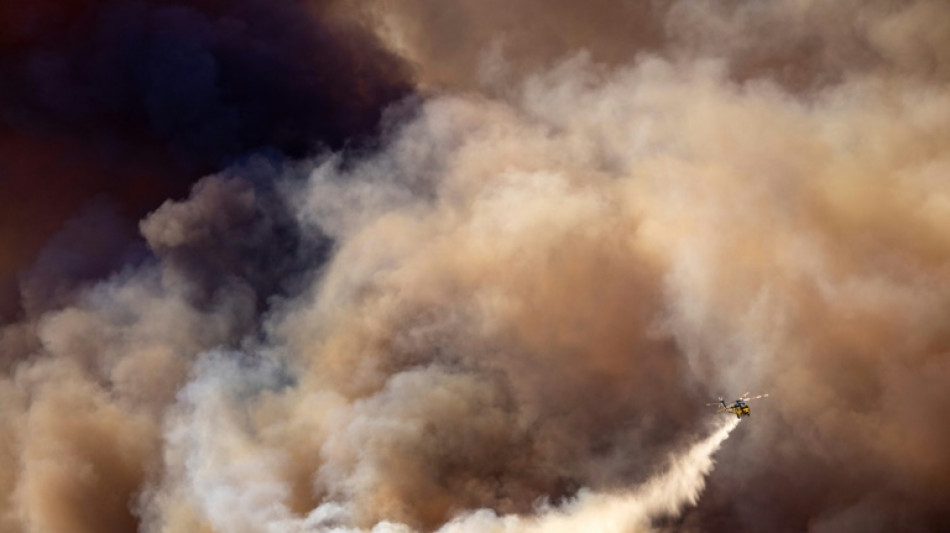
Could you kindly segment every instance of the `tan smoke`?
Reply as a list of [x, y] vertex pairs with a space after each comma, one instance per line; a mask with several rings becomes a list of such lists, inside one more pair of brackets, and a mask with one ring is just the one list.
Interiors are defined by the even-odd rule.
[[752, 1], [666, 0], [573, 2], [569, 0], [504, 2], [495, 0], [463, 0], [449, 4], [435, 0], [411, 0], [400, 2], [372, 1], [360, 12], [384, 42], [415, 65], [417, 77], [425, 86], [497, 91], [583, 51], [603, 67], [622, 68], [641, 55], [661, 55], [665, 57], [722, 59], [733, 77], [743, 80], [766, 77], [798, 92], [839, 82], [854, 72], [873, 72], [882, 76], [911, 76], [947, 80], [950, 44], [950, 6], [940, 0], [897, 2], [890, 0], [807, 1], [803, 0]]
[[495, 76], [516, 77], [546, 69], [565, 57], [586, 49], [598, 61], [613, 65], [626, 64], [642, 51], [659, 49], [665, 38], [664, 17], [673, 1], [665, 0], [626, 2], [598, 0], [581, 3], [561, 0], [551, 1], [535, 0], [516, 2], [497, 0], [463, 0], [449, 4], [430, 0], [411, 0], [397, 3], [374, 0], [363, 11], [378, 34], [390, 47], [415, 65], [419, 79], [425, 86], [444, 86], [466, 89], [486, 88]]
[[[203, 309], [190, 300], [189, 287], [179, 277], [155, 264], [129, 270], [84, 292], [71, 306], [4, 328], [0, 334], [0, 347], [6, 360], [20, 362], [0, 381], [2, 438], [2, 512], [0, 516], [3, 531], [134, 531], [141, 520], [135, 498], [147, 485], [148, 478], [160, 471], [163, 451], [162, 421], [179, 388], [186, 382], [192, 362], [203, 351], [233, 342], [253, 305], [245, 291], [235, 289], [220, 294]], [[162, 216], [161, 209], [145, 226], [159, 226]], [[177, 226], [186, 226], [189, 220], [182, 219]], [[202, 201], [197, 193], [192, 204]], [[199, 225], [193, 216], [191, 226]]]
[[[935, 495], [946, 491], [946, 436], [927, 422], [947, 406], [939, 384], [946, 350], [947, 189], [940, 176], [947, 145], [947, 95], [915, 80], [888, 84], [867, 76], [802, 100], [765, 81], [736, 85], [716, 62], [679, 63], [651, 60], [609, 75], [578, 59], [529, 82], [520, 101], [506, 103], [464, 98], [434, 99], [375, 157], [348, 168], [331, 159], [318, 163], [305, 190], [292, 193], [304, 222], [337, 240], [336, 252], [313, 291], [285, 308], [272, 330], [299, 382], [261, 395], [248, 422], [222, 427], [223, 412], [209, 417], [216, 440], [237, 438], [255, 464], [231, 474], [234, 462], [211, 452], [208, 470], [183, 469], [186, 478], [200, 472], [242, 498], [261, 497], [281, 520], [307, 515], [318, 524], [368, 526], [389, 520], [434, 529], [465, 509], [488, 507], [502, 513], [529, 513], [536, 498], [568, 496], [581, 485], [607, 491], [643, 480], [666, 451], [699, 425], [703, 394], [766, 385], [774, 393], [739, 446], [729, 478], [772, 496], [772, 515], [753, 507], [731, 527], [800, 527], [814, 518], [845, 521], [849, 507], [884, 497], [901, 503], [877, 510], [888, 521], [913, 508], [925, 526], [938, 519]], [[236, 518], [205, 503], [223, 531]]]
[[[0, 524], [4, 531], [234, 532], [520, 530], [571, 519], [605, 504], [618, 514], [596, 512], [604, 528], [621, 528], [627, 519], [680, 531], [935, 531], [950, 523], [950, 433], [941, 421], [950, 404], [950, 93], [946, 88], [948, 8], [942, 2], [785, 2], [650, 2], [646, 19], [625, 20], [608, 7], [589, 13], [563, 3], [527, 4], [496, 14], [464, 2], [458, 8], [471, 26], [454, 26], [434, 3], [379, 4], [366, 16], [386, 23], [423, 83], [464, 89], [395, 110], [380, 149], [359, 157], [330, 155], [287, 169], [277, 191], [264, 191], [253, 163], [204, 180], [185, 201], [167, 203], [141, 225], [155, 259], [78, 293], [71, 305], [2, 329], [2, 361], [18, 361], [0, 382]], [[697, 501], [712, 449], [692, 465], [689, 486], [653, 492], [674, 454], [707, 430], [705, 401], [750, 389], [771, 392], [723, 450], [704, 500]], [[512, 77], [490, 69], [474, 76], [481, 57], [515, 64]], [[619, 41], [628, 24], [645, 27], [643, 41]], [[502, 92], [472, 92], [486, 79], [510, 83]], [[470, 36], [454, 49], [441, 46], [459, 32]]]

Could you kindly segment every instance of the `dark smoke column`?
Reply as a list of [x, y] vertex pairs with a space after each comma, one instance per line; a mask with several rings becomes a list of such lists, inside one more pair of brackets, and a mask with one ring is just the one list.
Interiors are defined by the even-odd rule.
[[[373, 134], [383, 108], [411, 90], [405, 68], [333, 1], [206, 0], [156, 1], [42, 0], [0, 5], [0, 316], [8, 319], [18, 310], [17, 279], [50, 237], [93, 198], [106, 197], [98, 208], [115, 211], [130, 224], [168, 198], [182, 196], [196, 179], [250, 153], [269, 151], [298, 157], [323, 147], [338, 149]], [[63, 265], [70, 277], [99, 277], [123, 259], [71, 257], [81, 265]], [[99, 250], [121, 248], [112, 244], [90, 242], [86, 247]]]

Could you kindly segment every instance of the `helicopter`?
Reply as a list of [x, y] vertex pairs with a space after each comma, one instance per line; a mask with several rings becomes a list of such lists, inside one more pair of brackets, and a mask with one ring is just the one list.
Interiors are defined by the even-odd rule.
[[763, 394], [752, 397], [749, 396], [750, 392], [746, 392], [741, 397], [737, 399], [730, 405], [726, 403], [722, 397], [719, 398], [717, 403], [708, 403], [707, 406], [719, 406], [717, 413], [723, 413], [727, 412], [735, 414], [740, 419], [744, 416], [751, 416], [750, 410], [748, 402], [752, 400], [768, 397], [768, 394]]

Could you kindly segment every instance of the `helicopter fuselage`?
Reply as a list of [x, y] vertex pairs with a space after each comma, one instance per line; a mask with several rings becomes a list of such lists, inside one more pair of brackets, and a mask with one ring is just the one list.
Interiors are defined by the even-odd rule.
[[750, 416], [750, 409], [748, 404], [740, 400], [736, 400], [732, 405], [728, 405], [722, 400], [722, 410], [735, 414], [739, 418], [746, 416]]

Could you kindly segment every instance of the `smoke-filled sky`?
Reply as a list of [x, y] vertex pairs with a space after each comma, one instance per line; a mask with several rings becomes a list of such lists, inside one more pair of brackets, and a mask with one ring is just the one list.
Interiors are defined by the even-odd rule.
[[[602, 1], [84, 0], [44, 0], [0, 5], [0, 531], [14, 533], [253, 533], [870, 532], [950, 530], [950, 155], [950, 5], [941, 0]], [[770, 393], [741, 424], [703, 404], [749, 391]]]

